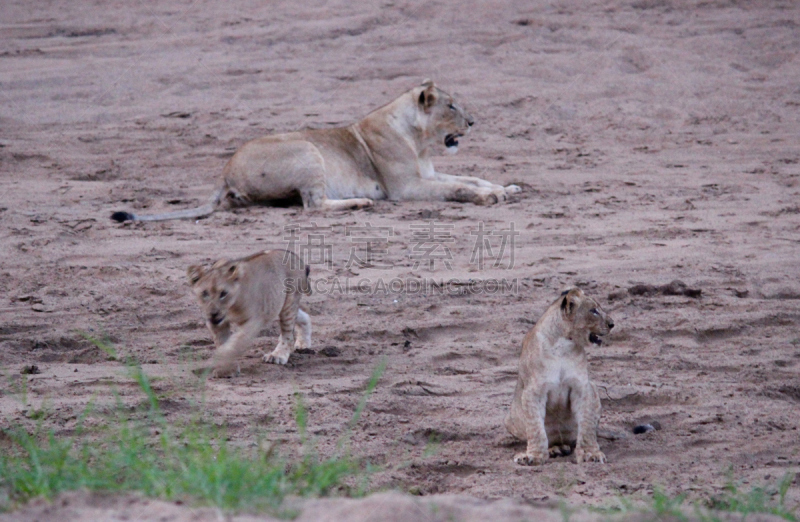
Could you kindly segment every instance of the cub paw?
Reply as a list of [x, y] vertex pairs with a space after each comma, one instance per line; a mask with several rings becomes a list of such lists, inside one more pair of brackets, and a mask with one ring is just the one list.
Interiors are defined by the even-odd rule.
[[518, 193], [522, 191], [521, 187], [512, 184], [504, 187], [506, 193], [509, 194], [514, 194]]
[[210, 378], [224, 378], [236, 376], [240, 375], [240, 366], [237, 364], [225, 364], [219, 365], [218, 363], [210, 373]]
[[374, 206], [374, 200], [370, 199], [362, 198], [361, 197], [354, 207], [355, 209], [359, 209], [370, 208]]
[[578, 463], [583, 462], [591, 462], [606, 463], [606, 458], [603, 452], [598, 448], [590, 450], [576, 449], [576, 459]]
[[541, 455], [530, 455], [526, 453], [518, 453], [514, 458], [514, 462], [519, 465], [529, 466], [540, 465], [544, 464], [549, 458], [547, 454]]
[[570, 455], [572, 453], [572, 449], [570, 445], [554, 445], [549, 448], [549, 454], [551, 458]]
[[276, 350], [271, 353], [264, 355], [263, 360], [265, 363], [269, 363], [274, 364], [283, 365], [287, 364], [289, 357], [289, 353], [283, 352], [279, 352]]

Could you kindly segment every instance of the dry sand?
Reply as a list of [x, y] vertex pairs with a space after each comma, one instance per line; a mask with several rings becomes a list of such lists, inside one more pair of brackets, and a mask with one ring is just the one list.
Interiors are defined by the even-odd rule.
[[[184, 276], [188, 264], [286, 246], [285, 226], [323, 226], [331, 263], [312, 263], [312, 277], [330, 290], [334, 280], [504, 279], [516, 285], [500, 294], [318, 293], [304, 300], [314, 325], [314, 353], [296, 355], [285, 368], [261, 363], [260, 353], [277, 342], [273, 326], [242, 359], [242, 376], [207, 382], [207, 405], [239, 445], [254, 444], [253, 427], [266, 430], [288, 454], [299, 449], [292, 394], [304, 394], [311, 430], [323, 455], [333, 452], [375, 366], [385, 358], [386, 371], [352, 438], [352, 452], [381, 467], [372, 478], [372, 488], [542, 501], [564, 498], [571, 505], [611, 505], [619, 498], [645, 500], [655, 487], [696, 500], [718, 495], [731, 476], [746, 489], [800, 470], [800, 205], [800, 8], [795, 1], [674, 0], [515, 2], [332, 2], [48, 2], [5, 1], [0, 10], [0, 355], [6, 391], [27, 378], [27, 406], [5, 393], [0, 404], [1, 425], [34, 423], [23, 412], [46, 405], [53, 410], [45, 424], [66, 435], [89, 400], [117, 391], [129, 402], [142, 400], [120, 365], [83, 339], [81, 332], [108, 335], [120, 351], [142, 360], [173, 418], [187, 415], [197, 395], [192, 370], [211, 354], [210, 338]], [[466, 204], [380, 202], [370, 211], [307, 214], [300, 207], [243, 209], [196, 221], [117, 225], [107, 218], [113, 210], [164, 211], [201, 204], [212, 193], [226, 159], [244, 142], [266, 133], [349, 123], [420, 82], [426, 76], [460, 99], [478, 121], [457, 155], [435, 158], [438, 170], [522, 185], [526, 189], [510, 203], [484, 208]], [[600, 299], [619, 325], [603, 346], [590, 349], [591, 373], [603, 391], [602, 446], [609, 464], [579, 466], [566, 457], [537, 468], [517, 467], [502, 421], [512, 395], [521, 339], [562, 287], [573, 283]], [[346, 226], [393, 226], [382, 267], [345, 267], [353, 243]], [[469, 262], [480, 223], [488, 230], [516, 229], [519, 233], [502, 266], [478, 268]], [[452, 266], [413, 267], [420, 243], [412, 228], [430, 222], [444, 226]], [[662, 285], [677, 279], [702, 292], [700, 297], [628, 293], [636, 284]], [[663, 429], [634, 437], [632, 426], [657, 420]], [[19, 370], [33, 363], [42, 373], [23, 377]], [[796, 482], [788, 502], [800, 503]]]

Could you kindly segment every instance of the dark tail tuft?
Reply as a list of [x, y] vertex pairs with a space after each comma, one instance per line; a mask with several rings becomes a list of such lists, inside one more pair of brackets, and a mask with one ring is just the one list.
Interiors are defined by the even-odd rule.
[[118, 211], [111, 214], [111, 219], [121, 223], [127, 221], [134, 221], [134, 215], [130, 213], [122, 211]]
[[305, 277], [302, 285], [301, 286], [301, 290], [304, 294], [308, 295], [312, 295], [312, 290], [309, 278], [310, 272], [310, 266], [306, 264], [305, 269]]

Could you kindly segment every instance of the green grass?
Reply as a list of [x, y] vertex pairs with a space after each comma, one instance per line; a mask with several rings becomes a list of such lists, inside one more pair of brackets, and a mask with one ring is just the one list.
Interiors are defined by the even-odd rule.
[[604, 508], [590, 508], [591, 511], [611, 516], [627, 513], [636, 513], [652, 516], [654, 520], [669, 520], [673, 521], [700, 520], [706, 522], [718, 522], [720, 513], [733, 513], [742, 515], [741, 520], [747, 520], [747, 514], [772, 514], [792, 522], [799, 522], [795, 511], [785, 504], [785, 498], [794, 478], [794, 473], [788, 473], [775, 485], [765, 485], [753, 487], [748, 491], [741, 491], [731, 478], [720, 495], [705, 500], [687, 503], [685, 493], [672, 497], [659, 488], [655, 488], [652, 497], [647, 502], [641, 503], [622, 497], [616, 499], [617, 505]]
[[794, 511], [789, 509], [785, 504], [785, 497], [794, 479], [794, 473], [788, 473], [774, 486], [756, 486], [745, 492], [741, 491], [731, 479], [726, 486], [723, 494], [710, 500], [707, 507], [716, 511], [739, 513], [744, 515], [756, 513], [765, 513], [772, 514], [793, 522], [797, 522], [798, 519]]
[[144, 395], [145, 412], [133, 411], [119, 402], [105, 417], [100, 429], [82, 429], [86, 418], [93, 415], [91, 405], [85, 410], [74, 435], [67, 437], [56, 437], [53, 431], [44, 429], [41, 419], [37, 429], [30, 433], [21, 427], [4, 430], [0, 457], [0, 509], [9, 510], [35, 497], [51, 498], [63, 491], [81, 489], [108, 491], [138, 491], [148, 496], [214, 506], [231, 511], [277, 510], [286, 495], [321, 496], [346, 488], [345, 480], [365, 476], [364, 466], [349, 455], [346, 440], [385, 368], [381, 364], [375, 371], [339, 445], [339, 450], [334, 457], [320, 458], [306, 435], [307, 411], [298, 397], [296, 414], [303, 447], [302, 456], [287, 460], [279, 455], [274, 444], [267, 444], [263, 437], [259, 437], [255, 448], [247, 449], [230, 444], [224, 430], [201, 420], [202, 414], [179, 425], [167, 421], [159, 408], [159, 401], [148, 378], [137, 365], [129, 365], [130, 373]]

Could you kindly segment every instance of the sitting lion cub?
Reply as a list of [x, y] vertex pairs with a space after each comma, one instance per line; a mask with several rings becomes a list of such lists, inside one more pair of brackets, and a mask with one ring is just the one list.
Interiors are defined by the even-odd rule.
[[[208, 271], [200, 266], [189, 266], [187, 273], [193, 289], [203, 309], [207, 326], [212, 333], [217, 348], [214, 358], [215, 373], [219, 375], [229, 373], [234, 369], [235, 359], [270, 321], [279, 318], [281, 333], [278, 344], [272, 353], [264, 355], [264, 361], [269, 363], [286, 364], [293, 349], [308, 347], [311, 341], [311, 324], [309, 316], [299, 308], [301, 293], [311, 294], [308, 265], [304, 267], [297, 256], [288, 251], [267, 251], [243, 258], [232, 260], [218, 260]], [[299, 336], [295, 337], [296, 326]]]
[[549, 456], [568, 455], [575, 446], [577, 462], [590, 461], [605, 462], [605, 456], [597, 444], [597, 429], [602, 406], [595, 385], [589, 381], [587, 356], [585, 350], [589, 343], [601, 345], [601, 336], [609, 333], [614, 324], [595, 300], [587, 296], [577, 287], [566, 291], [551, 305], [524, 339], [519, 367], [519, 376], [510, 411], [504, 423], [512, 435], [527, 442], [527, 451], [514, 456], [515, 463], [526, 465], [543, 464]]

